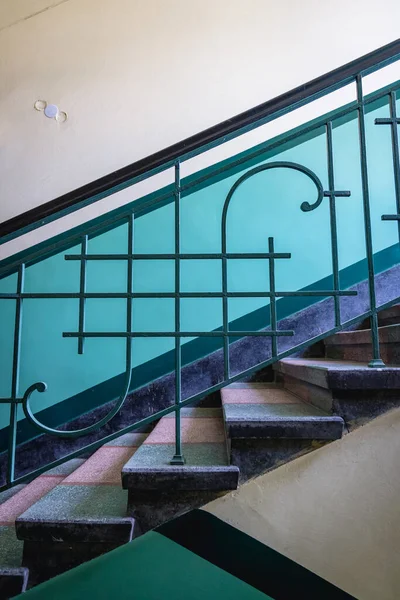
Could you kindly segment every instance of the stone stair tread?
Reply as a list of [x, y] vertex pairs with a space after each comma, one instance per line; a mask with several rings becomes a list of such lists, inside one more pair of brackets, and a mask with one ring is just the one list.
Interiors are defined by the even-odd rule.
[[250, 405], [236, 404], [232, 404], [226, 405], [225, 411], [226, 421], [268, 422], [275, 421], [296, 421], [305, 422], [311, 420], [336, 420], [337, 418], [312, 405], [300, 401], [299, 403], [285, 404], [254, 404]]
[[[370, 361], [373, 356], [371, 333], [371, 329], [361, 329], [357, 330], [339, 332], [325, 340], [325, 356], [337, 360], [360, 361]], [[394, 364], [399, 365], [400, 361], [400, 324], [396, 323], [379, 327], [378, 332], [379, 332], [380, 352], [383, 362], [387, 364]]]
[[17, 519], [16, 526], [17, 536], [25, 540], [38, 541], [66, 541], [129, 541], [132, 535], [133, 527], [133, 519], [126, 516], [127, 495], [121, 488], [111, 485], [107, 486], [59, 485], [31, 507]]
[[0, 506], [10, 498], [15, 495], [19, 492], [24, 488], [25, 488], [27, 484], [19, 484], [15, 486], [4, 491], [0, 493]]
[[[378, 311], [378, 322], [379, 326], [384, 326], [392, 324], [399, 323], [400, 321], [400, 304], [396, 304], [388, 308]], [[370, 319], [368, 318], [362, 322], [361, 329], [370, 329]]]
[[126, 461], [136, 451], [136, 445], [145, 439], [143, 434], [127, 434], [101, 447], [88, 459], [66, 477], [53, 489], [25, 511], [16, 521], [16, 529], [18, 537], [26, 541], [48, 541], [120, 543], [132, 540], [134, 520], [126, 515], [127, 493], [121, 489], [121, 468]]
[[[324, 340], [325, 345], [348, 344], [371, 344], [371, 329], [360, 329], [356, 330], [339, 332], [329, 337]], [[400, 342], [400, 324], [393, 324], [379, 327], [379, 338], [381, 343], [396, 343]]]
[[84, 459], [73, 459], [55, 468], [51, 469], [28, 484], [20, 484], [1, 493], [0, 498], [1, 502], [0, 507], [0, 597], [10, 597], [25, 590], [27, 582], [29, 570], [21, 567], [23, 552], [23, 543], [16, 537], [16, 519], [24, 512], [60, 483], [67, 474], [71, 474], [76, 468], [84, 463]]
[[224, 411], [227, 433], [230, 439], [244, 439], [248, 438], [267, 439], [338, 439], [342, 435], [344, 423], [340, 417], [333, 416], [310, 404], [304, 402], [297, 396], [282, 388], [255, 389], [250, 387], [243, 387], [225, 390], [221, 393]]
[[286, 390], [282, 387], [277, 385], [265, 387], [254, 386], [254, 384], [243, 384], [239, 387], [234, 387], [228, 386], [220, 391], [225, 414], [226, 416], [227, 405], [243, 404], [247, 405], [256, 404], [254, 405], [263, 404], [271, 405], [274, 404], [278, 405], [285, 404], [297, 404], [301, 401], [297, 397]]
[[171, 465], [170, 462], [175, 452], [175, 414], [171, 413], [161, 419], [144, 443], [125, 465], [122, 470], [122, 481], [124, 489], [147, 490], [167, 489], [176, 490], [215, 490], [236, 489], [238, 477], [238, 468], [230, 465], [227, 453], [224, 427], [221, 409], [193, 408], [189, 410], [182, 410], [181, 419], [181, 429], [183, 452], [185, 459], [185, 465]]
[[278, 373], [313, 384], [326, 389], [400, 389], [400, 366], [387, 365], [383, 368], [370, 368], [367, 363], [321, 358], [286, 358], [275, 363], [274, 368]]

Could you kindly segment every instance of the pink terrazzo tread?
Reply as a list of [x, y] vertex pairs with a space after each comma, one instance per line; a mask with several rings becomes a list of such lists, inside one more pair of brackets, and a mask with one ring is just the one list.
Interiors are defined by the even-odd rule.
[[123, 466], [131, 457], [136, 450], [136, 447], [118, 446], [104, 446], [99, 449], [81, 466], [62, 481], [62, 485], [110, 485], [121, 484], [121, 471]]
[[[222, 419], [205, 417], [189, 418], [182, 417], [181, 421], [182, 443], [186, 444], [195, 443], [221, 443], [225, 442], [225, 433]], [[175, 443], [175, 418], [164, 417], [159, 422], [155, 428], [145, 440], [144, 445], [153, 444], [168, 444]]]
[[27, 485], [20, 491], [0, 505], [0, 525], [12, 525], [17, 518], [41, 498], [59, 484], [63, 479], [63, 475], [42, 475]]
[[300, 400], [286, 390], [277, 388], [270, 388], [250, 387], [246, 387], [234, 388], [236, 387], [222, 389], [221, 392], [222, 403], [225, 404], [298, 404]]

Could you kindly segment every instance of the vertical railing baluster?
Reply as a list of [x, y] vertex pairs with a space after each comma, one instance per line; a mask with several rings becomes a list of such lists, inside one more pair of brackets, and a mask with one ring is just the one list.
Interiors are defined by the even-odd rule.
[[230, 367], [229, 344], [229, 337], [228, 333], [229, 329], [228, 312], [228, 303], [227, 290], [228, 286], [227, 281], [227, 260], [226, 256], [227, 250], [226, 227], [222, 226], [222, 235], [221, 239], [222, 249], [222, 298], [223, 320], [223, 346], [224, 368], [224, 381], [229, 380], [230, 376]]
[[181, 338], [179, 335], [181, 327], [180, 310], [180, 248], [180, 199], [181, 195], [180, 188], [180, 164], [178, 160], [175, 165], [174, 203], [175, 209], [175, 333], [177, 334], [175, 338], [175, 453], [171, 461], [171, 465], [182, 465], [186, 463], [182, 452], [181, 427], [181, 410], [180, 406], [181, 400], [181, 371], [182, 367], [181, 352]]
[[[132, 333], [132, 323], [133, 319], [132, 310], [132, 304], [133, 300], [132, 296], [133, 292], [133, 264], [134, 242], [134, 215], [132, 212], [129, 216], [128, 225], [128, 240], [127, 247], [128, 251], [127, 268], [127, 306], [126, 325], [127, 333]], [[126, 336], [126, 374], [129, 368], [132, 372], [132, 346], [133, 340], [132, 336]], [[129, 395], [129, 388], [127, 393]]]
[[[327, 146], [327, 158], [328, 172], [329, 196], [330, 218], [331, 240], [332, 263], [334, 290], [339, 292], [340, 288], [339, 266], [338, 255], [337, 226], [336, 213], [335, 187], [334, 168], [333, 143], [332, 126], [332, 122], [330, 121], [326, 124]], [[340, 296], [334, 295], [335, 326], [337, 327], [341, 325], [340, 305]]]
[[[400, 155], [397, 117], [396, 104], [396, 92], [392, 91], [390, 95], [390, 116], [392, 120], [391, 132], [392, 140], [393, 163], [394, 173], [395, 187], [396, 199], [397, 215], [400, 215]], [[398, 220], [398, 225], [399, 241], [400, 239], [400, 220]]]
[[375, 118], [375, 125], [390, 125], [391, 129], [392, 152], [396, 202], [396, 214], [382, 215], [382, 220], [387, 221], [397, 221], [398, 225], [398, 229], [399, 241], [400, 239], [400, 156], [398, 125], [400, 125], [400, 119], [397, 115], [396, 106], [396, 92], [392, 91], [389, 95], [390, 118]]
[[[85, 327], [85, 312], [86, 300], [84, 295], [86, 291], [86, 271], [87, 263], [86, 259], [82, 258], [80, 262], [80, 287], [79, 310], [79, 333], [83, 334]], [[88, 243], [88, 236], [84, 235], [82, 239], [81, 248], [81, 255], [87, 255]], [[78, 338], [78, 353], [83, 355], [84, 347], [84, 336]]]
[[372, 351], [372, 359], [369, 363], [369, 367], [383, 367], [384, 364], [380, 356], [379, 340], [378, 321], [376, 309], [375, 276], [372, 238], [370, 206], [367, 155], [365, 120], [365, 113], [363, 97], [362, 80], [361, 73], [356, 78], [358, 109], [359, 138], [360, 146], [360, 157], [363, 199], [364, 221], [368, 270], [368, 279], [370, 302], [370, 307], [372, 314], [370, 319], [371, 327]]
[[[269, 259], [269, 272], [270, 300], [270, 309], [271, 331], [276, 332], [277, 330], [277, 317], [276, 302], [275, 279], [274, 247], [274, 241], [273, 237], [268, 237], [268, 251], [271, 255]], [[272, 352], [272, 357], [276, 359], [278, 351], [277, 336], [273, 335], [271, 338]]]
[[17, 293], [14, 330], [14, 338], [13, 361], [11, 392], [10, 419], [8, 447], [7, 483], [12, 483], [15, 478], [15, 459], [16, 451], [18, 406], [17, 401], [19, 390], [20, 360], [21, 337], [22, 323], [22, 313], [23, 315], [22, 305], [23, 301], [21, 295], [24, 289], [25, 269], [25, 265], [21, 264], [18, 271], [17, 284]]

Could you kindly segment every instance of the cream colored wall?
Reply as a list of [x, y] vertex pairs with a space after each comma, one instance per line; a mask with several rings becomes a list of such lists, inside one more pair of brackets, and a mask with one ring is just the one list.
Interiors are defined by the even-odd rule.
[[[267, 0], [62, 0], [0, 0], [0, 221], [10, 218], [236, 114], [397, 38], [400, 6], [397, 0], [381, 0], [378, 14], [391, 16], [377, 21], [376, 3], [372, 0], [335, 0], [331, 2], [286, 0], [277, 3]], [[58, 124], [34, 110], [32, 105], [39, 98], [58, 104], [70, 117], [66, 124]], [[109, 201], [102, 210], [98, 205], [84, 216], [48, 229], [46, 237], [109, 209]], [[126, 202], [137, 196], [128, 192], [116, 204]], [[19, 250], [23, 245], [14, 243], [5, 254]], [[25, 240], [25, 247], [39, 240], [33, 235]]]
[[361, 600], [397, 600], [400, 596], [400, 514], [399, 509], [400, 487], [399, 469], [400, 453], [400, 409], [396, 409], [337, 441], [287, 464], [242, 486], [236, 491], [208, 505], [206, 509], [326, 579]]

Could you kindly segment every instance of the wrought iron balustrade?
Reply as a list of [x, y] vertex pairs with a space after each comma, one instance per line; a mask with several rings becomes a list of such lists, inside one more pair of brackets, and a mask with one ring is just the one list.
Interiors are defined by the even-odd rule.
[[[83, 452], [90, 450], [124, 433], [135, 429], [171, 412], [175, 412], [176, 448], [170, 464], [184, 465], [184, 450], [181, 439], [181, 409], [197, 400], [261, 369], [365, 318], [370, 318], [373, 355], [370, 368], [384, 368], [380, 355], [377, 312], [383, 308], [399, 302], [400, 294], [383, 306], [376, 303], [375, 272], [365, 115], [368, 106], [382, 99], [389, 99], [390, 117], [376, 118], [376, 125], [390, 125], [397, 213], [381, 215], [382, 221], [398, 221], [400, 236], [400, 168], [398, 128], [400, 120], [396, 112], [396, 101], [400, 86], [398, 82], [368, 96], [363, 95], [363, 71], [351, 77], [356, 87], [356, 100], [332, 114], [306, 125], [299, 131], [284, 135], [277, 145], [298, 139], [303, 133], [325, 127], [328, 186], [324, 186], [318, 174], [302, 164], [288, 161], [271, 161], [249, 169], [236, 180], [226, 196], [221, 219], [221, 252], [187, 253], [181, 251], [181, 195], [207, 179], [233, 168], [231, 163], [186, 181], [181, 182], [181, 166], [190, 156], [175, 159], [173, 188], [148, 202], [156, 204], [171, 198], [174, 204], [174, 251], [169, 253], [135, 253], [134, 248], [134, 214], [145, 209], [142, 203], [139, 209], [133, 204], [120, 213], [93, 225], [89, 224], [84, 233], [74, 234], [56, 244], [43, 249], [0, 269], [0, 278], [17, 273], [16, 292], [0, 292], [0, 303], [15, 302], [11, 395], [0, 399], [0, 403], [10, 407], [9, 441], [7, 455], [7, 471], [3, 489], [24, 481]], [[63, 338], [76, 338], [78, 355], [85, 353], [85, 340], [92, 338], [125, 339], [125, 380], [120, 394], [109, 411], [98, 422], [77, 430], [56, 429], [43, 424], [31, 408], [32, 395], [46, 392], [45, 373], [42, 381], [34, 382], [25, 390], [20, 390], [21, 338], [25, 301], [34, 299], [74, 299], [78, 301], [78, 330], [64, 331]], [[227, 219], [232, 199], [239, 188], [252, 177], [270, 170], [295, 171], [312, 182], [316, 196], [293, 207], [293, 211], [314, 212], [326, 201], [329, 205], [330, 246], [332, 265], [332, 289], [284, 291], [277, 288], [276, 277], [281, 261], [291, 260], [291, 251], [276, 252], [273, 231], [266, 231], [264, 252], [229, 252], [227, 241]], [[132, 379], [132, 360], [136, 338], [174, 338], [175, 403], [169, 407], [87, 445], [80, 449], [22, 476], [16, 474], [18, 407], [21, 406], [25, 417], [39, 433], [62, 438], [76, 438], [99, 430], [119, 412], [135, 383]], [[368, 272], [369, 308], [353, 319], [342, 320], [340, 298], [357, 294], [354, 290], [342, 289], [340, 278], [336, 202], [351, 202], [352, 189], [338, 189], [336, 183], [333, 131], [336, 122], [357, 111], [363, 207], [363, 224]], [[288, 350], [279, 351], [278, 338], [294, 336], [292, 330], [279, 329], [276, 300], [289, 297], [333, 298], [334, 327]], [[182, 340], [202, 337], [219, 338], [222, 344], [223, 360], [223, 378], [218, 383], [187, 398], [182, 399]], [[73, 292], [31, 292], [25, 290], [25, 276], [27, 268], [57, 251], [62, 251], [80, 243], [80, 253], [67, 253], [64, 260], [77, 262], [80, 267], [80, 288]], [[265, 298], [270, 310], [270, 327], [259, 330], [230, 330], [227, 301], [241, 298]], [[135, 299], [170, 299], [174, 300], [174, 329], [167, 331], [139, 331], [133, 327]], [[194, 298], [219, 298], [222, 303], [222, 326], [212, 331], [188, 330], [182, 327], [181, 301]], [[222, 291], [187, 292], [181, 289], [181, 264], [189, 260], [221, 261]], [[269, 289], [239, 292], [228, 290], [228, 261], [245, 260], [268, 261]], [[135, 266], [136, 261], [174, 261], [174, 290], [166, 292], [134, 292]], [[86, 328], [89, 299], [120, 299], [126, 301], [125, 331], [99, 331]], [[116, 292], [87, 292], [87, 266], [92, 261], [123, 261], [126, 269], [126, 289]], [[262, 337], [271, 339], [271, 353], [265, 360], [239, 373], [231, 373], [230, 340], [243, 337]], [[88, 242], [94, 236], [125, 223], [129, 229], [126, 253], [94, 253], [89, 251]], [[243, 158], [234, 159], [235, 167], [261, 154], [273, 144]], [[388, 64], [387, 58], [383, 64], [374, 65], [376, 70]], [[396, 62], [400, 57], [396, 53], [390, 60]], [[348, 76], [341, 85], [350, 84]]]

